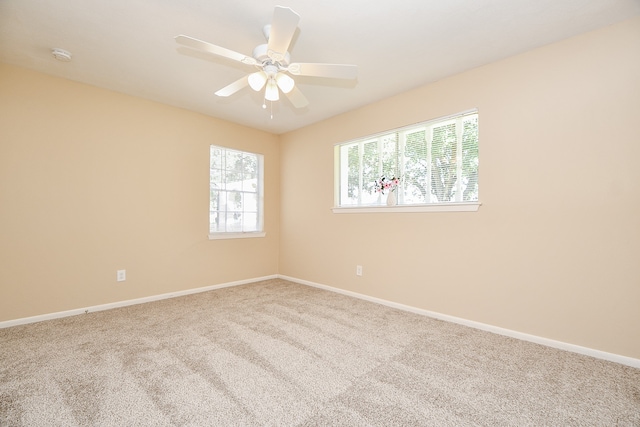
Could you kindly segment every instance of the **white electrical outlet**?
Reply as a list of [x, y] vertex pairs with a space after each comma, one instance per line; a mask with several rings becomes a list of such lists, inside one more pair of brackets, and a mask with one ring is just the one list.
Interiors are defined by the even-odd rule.
[[120, 282], [125, 281], [126, 279], [126, 270], [117, 270], [117, 281]]
[[357, 265], [356, 268], [356, 275], [358, 276], [362, 276], [363, 274], [363, 267], [359, 265]]

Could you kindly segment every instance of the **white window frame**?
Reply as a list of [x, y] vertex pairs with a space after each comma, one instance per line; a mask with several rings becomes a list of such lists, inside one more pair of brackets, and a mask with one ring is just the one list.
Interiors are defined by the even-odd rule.
[[[438, 203], [404, 204], [401, 199], [396, 206], [386, 206], [379, 197], [375, 204], [340, 205], [340, 199], [341, 191], [347, 191], [345, 171], [341, 167], [341, 147], [357, 143], [362, 145], [359, 151], [361, 157], [363, 152], [362, 144], [376, 140], [381, 141], [385, 135], [397, 133], [401, 136], [398, 141], [398, 145], [403, 145], [406, 141], [403, 135], [425, 129], [430, 128], [436, 125], [442, 125], [447, 122], [456, 121], [461, 122], [463, 117], [472, 114], [479, 114], [476, 108], [451, 115], [404, 127], [390, 130], [366, 137], [339, 143], [334, 145], [334, 206], [331, 211], [338, 214], [360, 213], [405, 212], [470, 212], [477, 211], [482, 202], [478, 201], [461, 201]], [[427, 162], [431, 165], [431, 142], [430, 139], [427, 143]], [[458, 152], [461, 152], [462, 135], [458, 135]], [[362, 192], [362, 169], [359, 174], [359, 186]], [[431, 132], [427, 132], [426, 136], [429, 140], [432, 136]], [[429, 181], [431, 177], [429, 172], [425, 178]], [[462, 194], [458, 186], [457, 194]], [[401, 170], [405, 165], [399, 165]], [[457, 167], [461, 169], [461, 162]], [[400, 162], [404, 161], [401, 155]], [[456, 127], [459, 132], [461, 127]], [[460, 186], [459, 180], [456, 185]], [[458, 171], [458, 176], [462, 175]]]
[[[210, 167], [209, 230], [209, 240], [226, 239], [251, 238], [266, 237], [264, 229], [264, 157], [262, 154], [211, 144], [209, 153]], [[212, 220], [214, 214], [222, 211], [212, 211], [214, 191], [225, 193], [231, 191], [227, 187], [223, 177], [220, 182], [214, 182], [214, 168], [211, 167], [213, 151], [217, 149], [222, 150], [226, 160], [226, 152], [233, 152], [245, 155], [255, 156], [257, 161], [257, 179], [255, 191], [237, 190], [233, 191], [244, 194], [255, 194], [257, 205], [257, 215], [256, 230], [243, 231], [212, 231]], [[224, 210], [225, 214], [229, 212], [225, 203]], [[245, 206], [243, 200], [242, 211], [243, 215]]]

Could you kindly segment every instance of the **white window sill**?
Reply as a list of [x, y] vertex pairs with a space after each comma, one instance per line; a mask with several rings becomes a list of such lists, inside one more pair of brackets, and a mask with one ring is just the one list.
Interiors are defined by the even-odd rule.
[[266, 232], [237, 232], [233, 233], [229, 232], [230, 233], [209, 233], [209, 240], [231, 239], [252, 238], [260, 238], [266, 236]]
[[336, 207], [332, 208], [333, 213], [340, 214], [369, 213], [388, 213], [392, 212], [405, 213], [440, 212], [476, 212], [481, 204], [480, 202], [461, 202], [459, 203], [425, 204], [421, 205], [399, 205], [391, 206], [381, 205], [359, 206], [352, 206]]

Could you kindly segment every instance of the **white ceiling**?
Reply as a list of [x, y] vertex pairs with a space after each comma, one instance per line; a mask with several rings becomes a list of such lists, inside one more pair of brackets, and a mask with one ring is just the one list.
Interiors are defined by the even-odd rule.
[[[108, 0], [0, 0], [0, 62], [6, 63], [187, 109], [277, 134], [287, 132], [445, 77], [569, 37], [640, 15], [640, 0], [404, 0], [382, 1], [360, 0]], [[268, 109], [262, 110], [263, 96], [247, 88], [228, 98], [218, 98], [214, 92], [255, 69], [228, 59], [206, 54], [195, 54], [173, 41], [176, 35], [185, 34], [250, 56], [255, 46], [265, 43], [261, 28], [270, 22], [275, 5], [289, 6], [301, 16], [290, 50], [292, 62], [354, 63], [360, 71], [356, 82], [296, 76], [297, 85], [311, 103], [304, 109], [294, 109], [285, 97], [273, 105], [273, 120]], [[73, 53], [73, 61], [66, 63], [54, 60], [51, 48], [62, 48]]]

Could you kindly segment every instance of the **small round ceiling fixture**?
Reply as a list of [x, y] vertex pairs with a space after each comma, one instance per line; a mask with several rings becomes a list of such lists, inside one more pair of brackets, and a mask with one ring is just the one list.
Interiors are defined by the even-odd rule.
[[57, 48], [53, 48], [52, 50], [52, 54], [54, 58], [60, 61], [65, 62], [70, 62], [72, 57], [71, 53], [63, 49]]

